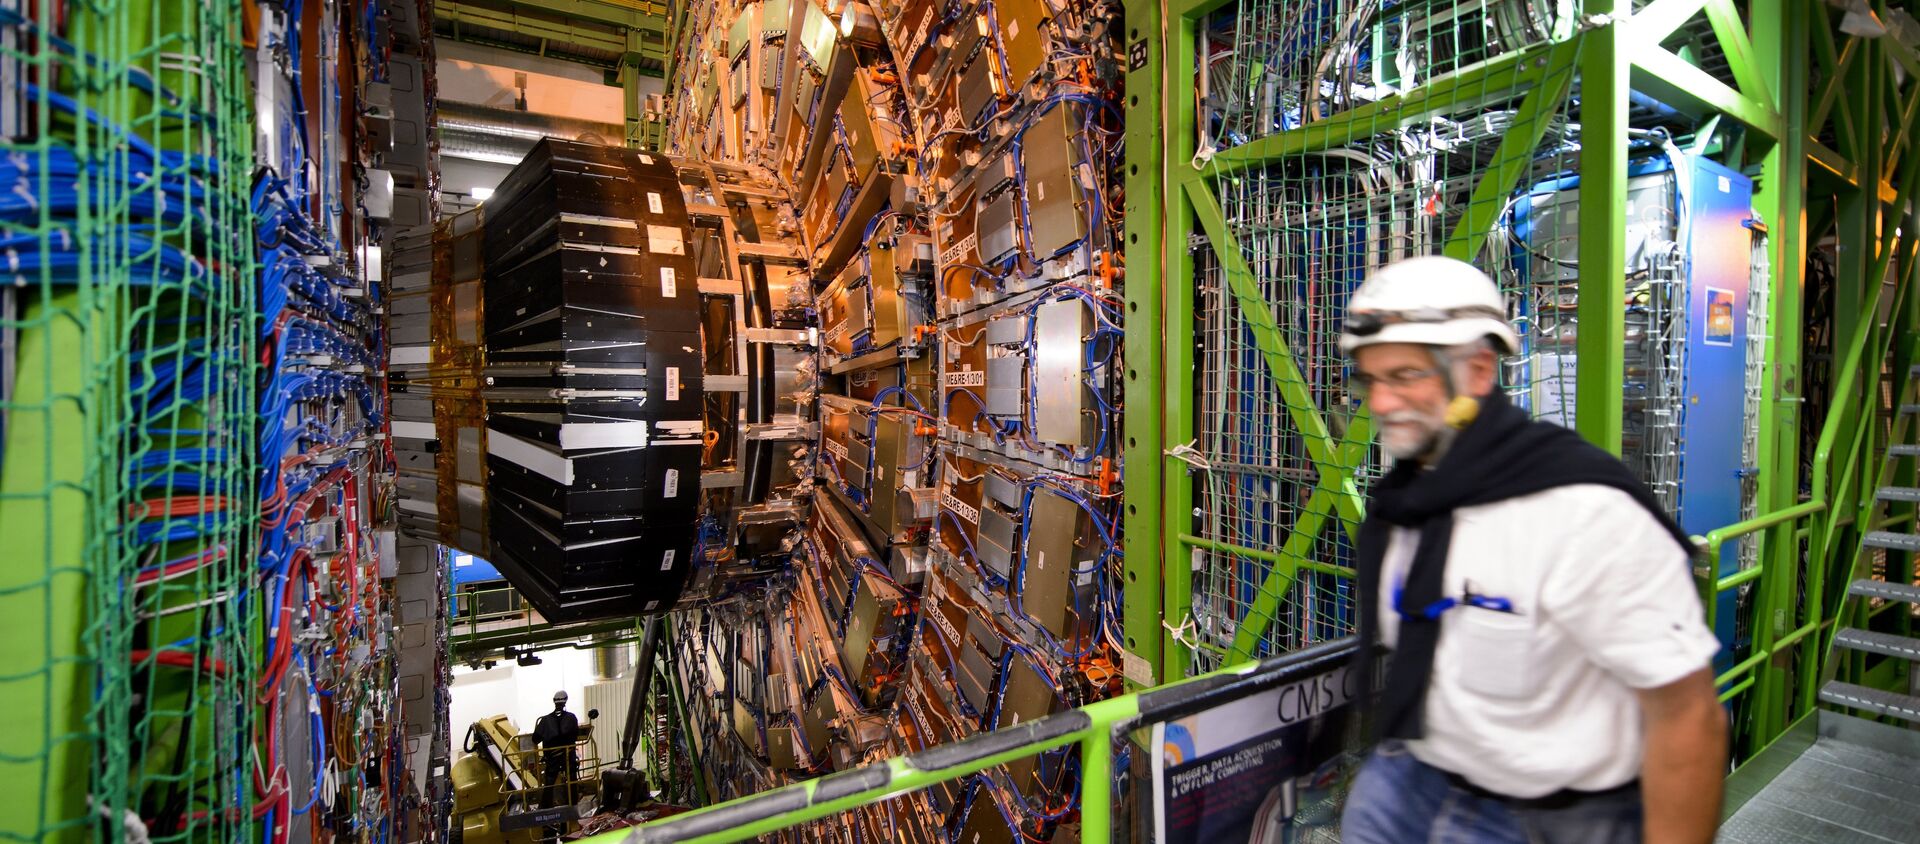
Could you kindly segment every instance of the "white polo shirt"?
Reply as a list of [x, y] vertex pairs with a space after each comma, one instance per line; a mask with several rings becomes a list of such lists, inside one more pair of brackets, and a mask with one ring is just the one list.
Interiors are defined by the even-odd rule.
[[[1443, 595], [1460, 599], [1465, 592], [1509, 599], [1515, 614], [1461, 605], [1445, 612], [1424, 712], [1425, 738], [1407, 743], [1414, 757], [1492, 791], [1518, 798], [1538, 797], [1564, 789], [1603, 790], [1621, 785], [1638, 776], [1643, 754], [1643, 729], [1635, 691], [1666, 685], [1706, 666], [1719, 645], [1704, 618], [1686, 556], [1660, 524], [1624, 491], [1597, 485], [1577, 485], [1456, 511]], [[1394, 528], [1384, 560], [1379, 612], [1381, 642], [1394, 646], [1400, 620], [1392, 605], [1393, 590], [1404, 582], [1419, 536], [1414, 529]]]

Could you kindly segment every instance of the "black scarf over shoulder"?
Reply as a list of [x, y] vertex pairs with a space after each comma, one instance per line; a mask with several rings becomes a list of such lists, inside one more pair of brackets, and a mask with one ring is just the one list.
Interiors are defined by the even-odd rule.
[[[1476, 419], [1461, 430], [1438, 464], [1427, 470], [1412, 461], [1401, 461], [1373, 487], [1368, 515], [1358, 534], [1356, 575], [1360, 586], [1361, 669], [1370, 684], [1374, 675], [1371, 662], [1378, 645], [1378, 613], [1382, 584], [1382, 565], [1393, 526], [1418, 530], [1418, 541], [1402, 592], [1403, 613], [1384, 688], [1377, 701], [1376, 728], [1379, 737], [1409, 739], [1422, 737], [1424, 703], [1441, 629], [1440, 618], [1424, 618], [1418, 610], [1442, 599], [1454, 509], [1492, 503], [1569, 485], [1596, 484], [1623, 490], [1657, 519], [1691, 557], [1695, 549], [1690, 537], [1663, 511], [1651, 492], [1616, 458], [1564, 427], [1534, 420], [1497, 391], [1483, 400]], [[1516, 530], [1554, 529], [1550, 526], [1515, 525]]]

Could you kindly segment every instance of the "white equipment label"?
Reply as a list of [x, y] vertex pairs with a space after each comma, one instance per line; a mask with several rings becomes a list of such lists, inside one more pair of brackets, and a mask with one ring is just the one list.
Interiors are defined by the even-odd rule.
[[939, 258], [942, 264], [948, 264], [963, 263], [962, 257], [964, 253], [973, 249], [977, 240], [977, 235], [970, 235], [942, 252]]
[[667, 498], [672, 498], [677, 497], [679, 482], [679, 471], [676, 469], [668, 469], [665, 474], [663, 496]]
[[667, 367], [666, 372], [666, 401], [679, 401], [680, 391], [680, 375], [678, 367]]
[[951, 492], [950, 487], [942, 488], [941, 498], [943, 505], [965, 519], [969, 523], [977, 525], [979, 520], [979, 514], [977, 509], [958, 500]]
[[944, 373], [944, 385], [948, 387], [980, 387], [985, 385], [985, 372], [978, 370], [970, 370], [966, 371]]
[[669, 267], [661, 267], [661, 289], [663, 298], [677, 298], [677, 281], [675, 269]]

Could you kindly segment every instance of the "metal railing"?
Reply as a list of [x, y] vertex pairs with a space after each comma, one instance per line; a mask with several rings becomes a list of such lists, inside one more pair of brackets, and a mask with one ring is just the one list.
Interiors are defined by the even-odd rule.
[[[1822, 500], [1808, 502], [1711, 531], [1704, 537], [1695, 537], [1695, 541], [1703, 548], [1703, 573], [1699, 573], [1706, 623], [1709, 629], [1715, 629], [1719, 595], [1760, 578], [1768, 569], [1763, 561], [1733, 574], [1716, 578], [1725, 544], [1735, 539], [1773, 529], [1790, 526], [1802, 519], [1825, 511], [1829, 505]], [[1768, 646], [1756, 645], [1749, 657], [1716, 677], [1716, 688], [1732, 686], [1719, 694], [1720, 702], [1727, 702], [1754, 685], [1753, 670], [1776, 652], [1791, 646], [1818, 629], [1818, 619], [1778, 640]]]
[[[1752, 603], [1756, 637], [1749, 656], [1715, 678], [1723, 703], [1751, 690], [1759, 679], [1757, 669], [1794, 647], [1819, 647], [1818, 633], [1825, 631], [1831, 637], [1845, 592], [1829, 595], [1828, 575], [1851, 571], [1859, 545], [1836, 546], [1850, 523], [1860, 532], [1886, 528], [1873, 520], [1874, 501], [1851, 495], [1867, 463], [1875, 457], [1871, 443], [1876, 415], [1867, 402], [1846, 400], [1850, 396], [1877, 396], [1880, 375], [1895, 338], [1912, 327], [1906, 306], [1914, 280], [1911, 268], [1903, 270], [1903, 283], [1896, 285], [1889, 313], [1896, 315], [1884, 331], [1863, 323], [1848, 342], [1812, 460], [1808, 500], [1695, 537], [1704, 550], [1704, 571], [1699, 573], [1707, 623], [1715, 624], [1719, 595], [1749, 583], [1759, 592]], [[1734, 539], [1761, 533], [1768, 547], [1754, 565], [1729, 575], [1717, 576], [1724, 545]], [[1820, 679], [1817, 652], [1793, 676], [1793, 697], [1800, 715], [1812, 709]], [[1753, 743], [1761, 747], [1785, 729], [1788, 712], [1768, 713]], [[1805, 595], [1804, 622], [1789, 630], [1777, 616], [1791, 612], [1799, 595]], [[1890, 230], [1871, 278], [1884, 277], [1892, 254]], [[1874, 313], [1888, 288], [1876, 284], [1863, 313]], [[1790, 560], [1798, 563], [1796, 571], [1779, 571], [1781, 563]], [[1798, 554], [1802, 539], [1806, 540], [1805, 556]], [[1844, 443], [1844, 458], [1836, 461]]]
[[998, 766], [1069, 746], [1078, 746], [1081, 764], [1078, 788], [1081, 842], [1107, 844], [1112, 838], [1115, 744], [1136, 729], [1156, 722], [1170, 721], [1336, 669], [1354, 660], [1358, 640], [1348, 637], [1160, 687], [1092, 703], [1087, 706], [835, 774], [732, 800], [625, 831], [582, 839], [593, 844], [672, 842], [707, 844], [742, 841], [949, 782]]
[[[637, 639], [636, 619], [626, 618], [559, 624], [548, 621], [511, 586], [502, 585], [494, 588], [460, 590], [455, 593], [455, 609], [449, 621], [449, 647], [456, 660], [476, 661], [512, 648], [568, 641], [583, 641], [601, 634], [627, 632]], [[627, 641], [623, 639], [599, 639], [595, 646]]]
[[[594, 739], [589, 735], [563, 749], [542, 748], [534, 745], [531, 734], [516, 736], [515, 747], [501, 750], [514, 770], [525, 775], [502, 778], [501, 791], [508, 805], [528, 808], [576, 805], [582, 798], [598, 794], [600, 771], [603, 765]], [[556, 777], [547, 768], [550, 761], [565, 765], [564, 776]]]
[[[484, 746], [476, 752], [486, 753], [498, 776], [495, 787], [496, 798], [487, 798], [462, 810], [463, 814], [498, 812], [499, 829], [510, 831], [567, 824], [578, 821], [584, 814], [578, 809], [583, 799], [599, 797], [599, 775], [603, 765], [591, 734], [564, 748], [539, 748], [531, 734], [517, 734], [505, 739], [490, 732]], [[550, 764], [564, 767], [560, 772], [549, 770]]]

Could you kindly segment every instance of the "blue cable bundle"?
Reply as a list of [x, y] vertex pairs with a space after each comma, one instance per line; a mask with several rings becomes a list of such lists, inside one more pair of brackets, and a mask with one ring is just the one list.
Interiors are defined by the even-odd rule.
[[[375, 381], [386, 357], [377, 308], [378, 285], [363, 286], [341, 269], [340, 256], [346, 253], [334, 231], [314, 218], [315, 200], [322, 216], [340, 212], [337, 189], [326, 184], [334, 173], [315, 168], [306, 145], [307, 112], [302, 89], [301, 0], [288, 4], [288, 30], [272, 44], [289, 55], [291, 97], [270, 117], [283, 155], [256, 173], [250, 198], [261, 320], [257, 328], [262, 363], [257, 444], [263, 517], [258, 564], [268, 617], [267, 652], [272, 656], [262, 683], [269, 702], [267, 732], [278, 732], [287, 718], [306, 717], [313, 786], [309, 794], [269, 795], [263, 834], [268, 844], [278, 841], [291, 817], [329, 812], [354, 782], [362, 789], [390, 790], [391, 782], [367, 780], [361, 758], [333, 760], [336, 742], [317, 706], [302, 714], [275, 705], [293, 672], [302, 675], [309, 702], [328, 697], [344, 708], [338, 668], [327, 685], [316, 682], [313, 666], [323, 659], [333, 666], [350, 655], [343, 642], [366, 637], [359, 596], [332, 584], [336, 600], [315, 584], [315, 556], [307, 520], [316, 513], [337, 515], [345, 529], [326, 529], [359, 542], [354, 490], [376, 450], [376, 437], [384, 428], [385, 396]], [[323, 119], [338, 108], [339, 88], [331, 83], [322, 85]], [[323, 787], [324, 776], [335, 763], [359, 770], [332, 787]], [[284, 770], [274, 745], [268, 744], [262, 763], [269, 772]], [[357, 817], [347, 821], [378, 839], [391, 833], [387, 826], [368, 827]], [[300, 634], [318, 628], [328, 633], [317, 641]], [[318, 192], [310, 177], [323, 175]]]

